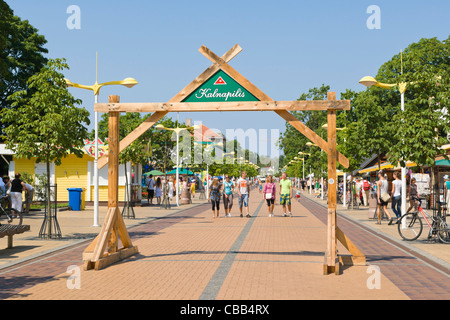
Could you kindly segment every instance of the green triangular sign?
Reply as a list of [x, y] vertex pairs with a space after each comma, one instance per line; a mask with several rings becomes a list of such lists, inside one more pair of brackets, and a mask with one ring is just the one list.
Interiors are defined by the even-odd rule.
[[181, 102], [222, 102], [245, 101], [259, 101], [258, 99], [242, 86], [223, 71], [220, 70], [211, 77], [185, 99]]

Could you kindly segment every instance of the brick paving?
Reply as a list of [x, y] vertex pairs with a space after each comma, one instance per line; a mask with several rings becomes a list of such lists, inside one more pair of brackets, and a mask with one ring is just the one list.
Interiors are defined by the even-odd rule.
[[[396, 285], [400, 289], [412, 299], [420, 299], [418, 300], [430, 299], [437, 300], [450, 298], [450, 275], [447, 269], [435, 263], [424, 256], [411, 251], [405, 245], [395, 242], [379, 233], [375, 233], [362, 225], [346, 219], [342, 215], [338, 217], [338, 225], [366, 256], [368, 264], [379, 266], [382, 273]], [[302, 197], [302, 202], [315, 216], [323, 222], [327, 220], [327, 209], [322, 205], [306, 197]]]
[[367, 255], [369, 264], [381, 266], [380, 289], [369, 289], [367, 285], [369, 275], [365, 266], [345, 268], [340, 276], [321, 274], [326, 243], [325, 208], [305, 197], [299, 202], [293, 201], [293, 218], [281, 218], [281, 206], [275, 206], [275, 217], [269, 218], [265, 204], [255, 190], [250, 199], [252, 218], [239, 218], [236, 198], [232, 218], [212, 218], [209, 205], [198, 206], [130, 228], [130, 236], [139, 249], [139, 254], [99, 271], [80, 271], [81, 288], [69, 290], [67, 284], [70, 274], [66, 272], [68, 265], [82, 265], [81, 254], [90, 241], [83, 242], [20, 264], [0, 270], [0, 299], [92, 299], [213, 300], [231, 299], [236, 300], [337, 299], [436, 299], [449, 298], [449, 280], [441, 271], [352, 222], [339, 218], [339, 226]]
[[252, 196], [250, 200], [252, 219], [237, 217], [237, 208], [232, 210], [233, 217], [212, 219], [209, 205], [192, 208], [168, 217], [162, 217], [130, 229], [130, 235], [140, 250], [139, 254], [100, 271], [81, 271], [81, 289], [68, 289], [67, 282], [69, 275], [66, 271], [69, 265], [81, 265], [81, 253], [89, 241], [84, 243], [0, 271], [1, 299], [154, 299], [167, 300], [228, 299], [239, 300], [255, 299], [274, 300], [297, 299], [409, 299], [407, 295], [394, 285], [385, 275], [381, 275], [381, 290], [371, 290], [367, 289], [367, 267], [350, 267], [339, 276], [322, 276], [322, 268], [326, 236], [324, 224], [301, 203], [293, 202], [294, 218], [281, 218], [281, 206], [276, 206], [275, 217], [268, 218], [265, 204], [260, 197]]

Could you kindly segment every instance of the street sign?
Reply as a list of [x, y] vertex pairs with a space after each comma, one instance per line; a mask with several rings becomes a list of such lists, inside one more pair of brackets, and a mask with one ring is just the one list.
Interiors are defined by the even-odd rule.
[[190, 94], [183, 102], [222, 102], [245, 101], [260, 101], [256, 97], [223, 71], [219, 70], [202, 85]]

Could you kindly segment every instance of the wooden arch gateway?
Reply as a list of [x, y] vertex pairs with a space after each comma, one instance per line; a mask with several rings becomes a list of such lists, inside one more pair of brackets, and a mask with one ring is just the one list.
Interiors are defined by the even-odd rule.
[[[109, 103], [95, 103], [95, 111], [109, 113], [109, 153], [99, 159], [97, 167], [101, 168], [108, 164], [108, 209], [105, 221], [99, 234], [83, 253], [84, 266], [85, 270], [93, 269], [98, 270], [137, 253], [138, 249], [133, 245], [118, 207], [118, 154], [169, 112], [206, 112], [229, 111], [273, 111], [280, 116], [328, 154], [328, 201], [327, 246], [324, 258], [323, 271], [324, 275], [332, 273], [340, 274], [340, 265], [366, 265], [365, 257], [337, 226], [337, 181], [336, 166], [339, 161], [346, 169], [349, 165], [348, 159], [336, 150], [336, 112], [340, 110], [350, 110], [350, 100], [336, 100], [335, 92], [329, 92], [326, 101], [275, 101], [259, 89], [228, 64], [242, 49], [238, 44], [225, 53], [221, 58], [204, 46], [198, 50], [212, 62], [211, 66], [166, 103], [119, 103], [119, 96], [110, 96]], [[327, 111], [328, 141], [323, 139], [289, 112], [302, 110]], [[119, 112], [139, 112], [152, 113], [144, 122], [119, 143]], [[350, 252], [350, 255], [339, 255], [337, 248], [337, 240]]]

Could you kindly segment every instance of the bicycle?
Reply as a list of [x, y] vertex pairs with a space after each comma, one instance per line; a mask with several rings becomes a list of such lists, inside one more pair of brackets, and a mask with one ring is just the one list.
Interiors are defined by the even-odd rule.
[[[422, 233], [423, 229], [423, 223], [421, 217], [419, 216], [419, 212], [423, 218], [426, 222], [430, 228], [427, 240], [431, 240], [436, 235], [440, 241], [447, 244], [450, 243], [450, 229], [440, 211], [436, 216], [431, 216], [421, 207], [422, 199], [414, 198], [419, 202], [417, 210], [413, 212], [406, 214], [402, 217], [398, 223], [398, 231], [400, 235], [404, 240], [409, 241], [413, 241], [419, 238]], [[439, 205], [443, 205], [445, 203], [438, 203]]]
[[9, 196], [1, 196], [0, 199], [0, 225], [4, 224], [4, 222], [7, 222], [7, 224], [12, 225], [22, 225], [23, 219], [23, 217], [22, 212], [17, 211], [16, 209], [10, 208], [5, 208], [2, 204], [7, 202], [9, 204], [10, 200]]

